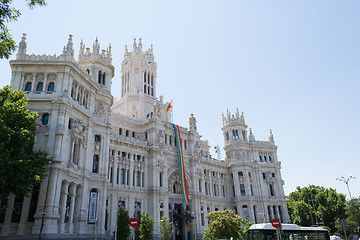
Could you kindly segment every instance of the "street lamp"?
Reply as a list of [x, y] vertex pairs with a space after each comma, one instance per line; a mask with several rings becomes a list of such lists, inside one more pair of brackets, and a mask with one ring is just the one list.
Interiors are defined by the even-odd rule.
[[336, 180], [341, 181], [343, 181], [346, 185], [349, 193], [350, 199], [350, 200], [352, 199], [348, 184], [349, 180], [354, 179], [356, 178], [352, 176], [350, 176], [350, 177], [346, 179], [346, 178], [342, 176], [341, 178], [336, 178]]

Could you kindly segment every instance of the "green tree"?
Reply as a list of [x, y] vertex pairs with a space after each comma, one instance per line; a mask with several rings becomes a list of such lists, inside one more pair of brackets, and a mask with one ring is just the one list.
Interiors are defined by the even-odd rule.
[[118, 211], [117, 226], [117, 231], [116, 233], [117, 239], [122, 240], [122, 239], [126, 240], [129, 239], [131, 230], [130, 225], [130, 218], [128, 212], [124, 207], [120, 207]]
[[348, 228], [347, 231], [349, 236], [352, 235], [360, 235], [360, 210], [360, 198], [354, 198], [349, 201], [347, 201], [346, 207], [346, 211], [347, 219], [346, 217], [347, 227]]
[[336, 223], [341, 219], [345, 218], [345, 210], [346, 204], [345, 195], [337, 193], [333, 188], [326, 188], [319, 186], [310, 185], [309, 187], [298, 188], [295, 192], [290, 193], [287, 202], [288, 209], [291, 222], [302, 226], [323, 225], [329, 228], [332, 234], [338, 232], [339, 230]]
[[160, 238], [162, 240], [170, 240], [173, 233], [173, 228], [172, 223], [167, 216], [162, 216], [161, 219], [159, 228]]
[[154, 221], [152, 217], [149, 216], [147, 212], [141, 214], [141, 218], [140, 222], [139, 229], [138, 228], [140, 234], [139, 237], [142, 240], [151, 240], [152, 238], [152, 233], [154, 225]]
[[234, 240], [243, 239], [243, 237], [247, 232], [247, 231], [252, 224], [253, 223], [239, 216], [234, 214], [234, 211], [229, 210], [220, 211], [210, 212], [206, 217], [210, 219], [210, 223], [209, 227], [205, 230], [205, 234], [203, 238], [205, 240], [210, 240], [218, 238], [219, 239], [224, 239], [222, 238], [230, 239], [232, 236]]
[[[11, 7], [13, 0], [0, 0], [0, 59], [4, 58], [8, 59], [13, 51], [15, 51], [16, 45], [16, 44], [11, 35], [6, 25], [6, 23], [10, 22], [14, 22], [17, 21], [21, 14], [19, 11]], [[42, 6], [46, 5], [46, 4], [45, 0], [26, 0], [27, 3], [28, 1], [28, 5], [31, 9], [36, 6]]]
[[10, 86], [6, 86], [0, 90], [0, 177], [0, 198], [4, 199], [12, 192], [18, 197], [22, 197], [28, 194], [31, 190], [32, 186], [42, 181], [45, 176], [47, 166], [50, 160], [47, 156], [46, 152], [39, 150], [34, 150], [35, 137], [34, 132], [36, 129], [36, 120], [39, 115], [35, 112], [31, 112], [26, 109], [27, 105], [27, 99], [22, 91], [12, 90]]

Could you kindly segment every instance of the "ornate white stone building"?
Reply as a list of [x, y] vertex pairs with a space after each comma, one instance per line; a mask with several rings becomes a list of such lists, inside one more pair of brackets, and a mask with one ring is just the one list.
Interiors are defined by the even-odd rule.
[[200, 239], [208, 225], [207, 214], [212, 211], [232, 209], [239, 215], [255, 222], [268, 222], [273, 218], [279, 218], [283, 222], [289, 222], [277, 150], [271, 130], [268, 141], [257, 141], [245, 122], [244, 115], [237, 110], [233, 115], [228, 111], [223, 118], [223, 130], [226, 157], [222, 160], [210, 158], [208, 142], [203, 140], [197, 131], [197, 124], [193, 113], [189, 118], [189, 127], [180, 127], [187, 184], [189, 191], [190, 204], [184, 204], [181, 193], [177, 149], [175, 145], [174, 129], [171, 123], [171, 112], [164, 111], [168, 105], [161, 96], [157, 99], [156, 82], [157, 64], [154, 60], [153, 49], [144, 50], [140, 39], [138, 44], [135, 39], [131, 52], [126, 48], [121, 67], [122, 97], [118, 100], [111, 95], [111, 86], [114, 75], [110, 46], [105, 50], [101, 50], [97, 38], [91, 50], [81, 42], [78, 60], [75, 61], [71, 34], [61, 55], [28, 55], [26, 51], [27, 45], [24, 33], [15, 60], [11, 61], [12, 75], [11, 83], [15, 89], [24, 90], [29, 100], [29, 108], [40, 113], [36, 135], [37, 147], [48, 151], [53, 158], [48, 177], [26, 198], [17, 198], [13, 195], [1, 201], [1, 206], [7, 207], [0, 215], [0, 236], [23, 235], [32, 235], [37, 238], [40, 232], [51, 238], [88, 238], [112, 236], [115, 229], [118, 206], [124, 206], [132, 217], [146, 211], [155, 219], [154, 238], [158, 237], [160, 217], [167, 214], [174, 222], [174, 239]]

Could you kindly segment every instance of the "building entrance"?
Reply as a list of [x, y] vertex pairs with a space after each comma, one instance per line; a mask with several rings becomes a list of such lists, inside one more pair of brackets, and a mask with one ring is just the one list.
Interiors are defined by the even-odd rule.
[[192, 236], [191, 225], [193, 217], [191, 214], [190, 206], [182, 204], [176, 203], [175, 202], [172, 214], [173, 217], [174, 229], [175, 240], [189, 240], [193, 239]]

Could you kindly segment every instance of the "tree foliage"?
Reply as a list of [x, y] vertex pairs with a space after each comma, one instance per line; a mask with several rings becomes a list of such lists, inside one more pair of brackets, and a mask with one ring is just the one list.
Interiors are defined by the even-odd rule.
[[[14, 22], [17, 21], [21, 14], [19, 10], [16, 9], [11, 7], [13, 0], [0, 0], [0, 59], [4, 58], [8, 59], [13, 51], [15, 51], [16, 45], [16, 44], [11, 35], [6, 25], [6, 23], [10, 22]], [[46, 4], [45, 0], [26, 0], [26, 1], [28, 5], [31, 9], [36, 6], [42, 6], [46, 5]]]
[[172, 223], [167, 216], [162, 216], [161, 219], [159, 228], [160, 238], [162, 240], [170, 240], [173, 233], [173, 228]]
[[118, 211], [117, 226], [117, 230], [116, 235], [117, 233], [117, 239], [122, 239], [126, 240], [129, 239], [131, 231], [130, 224], [130, 218], [128, 212], [124, 207], [120, 207]]
[[346, 209], [346, 213], [347, 217], [346, 219], [347, 225], [347, 229], [348, 235], [360, 235], [360, 198], [353, 198], [347, 202]]
[[152, 237], [152, 233], [154, 225], [154, 221], [152, 217], [149, 216], [147, 212], [141, 214], [141, 218], [139, 228], [139, 234], [140, 232], [139, 238], [142, 240], [150, 240], [154, 237]]
[[345, 218], [345, 210], [346, 204], [345, 195], [337, 193], [334, 189], [330, 188], [329, 189], [318, 186], [311, 185], [308, 187], [302, 187], [304, 188], [297, 187], [297, 191], [290, 193], [287, 203], [290, 219], [292, 223], [302, 226], [323, 225], [329, 228], [331, 233], [335, 233], [339, 230], [336, 223], [341, 219]]
[[203, 238], [204, 240], [221, 239], [230, 239], [231, 237], [235, 240], [239, 239], [243, 239], [243, 237], [246, 233], [249, 228], [253, 223], [239, 216], [234, 214], [234, 211], [230, 210], [225, 210], [221, 211], [210, 212], [206, 217], [210, 219], [210, 223], [209, 227], [205, 230], [205, 234]]
[[24, 93], [18, 90], [13, 91], [10, 86], [6, 86], [0, 90], [0, 176], [0, 198], [3, 199], [12, 192], [18, 197], [23, 197], [31, 191], [33, 185], [42, 181], [45, 176], [46, 167], [50, 160], [47, 156], [46, 152], [39, 150], [34, 150], [33, 148], [35, 141], [36, 120], [39, 115], [35, 112], [31, 112], [26, 109], [27, 105], [27, 100]]

